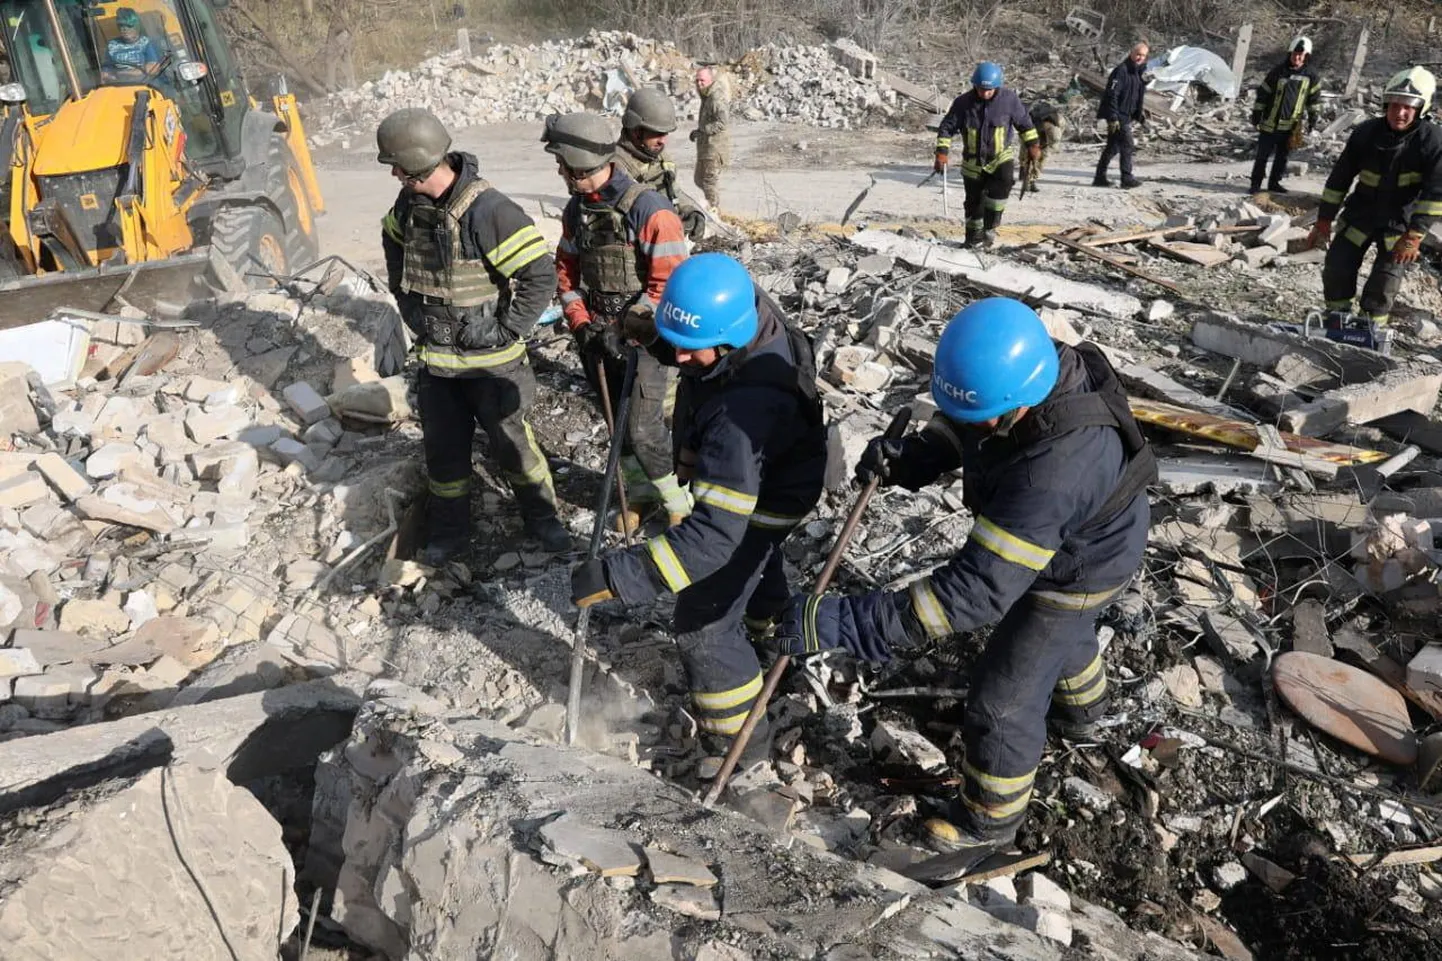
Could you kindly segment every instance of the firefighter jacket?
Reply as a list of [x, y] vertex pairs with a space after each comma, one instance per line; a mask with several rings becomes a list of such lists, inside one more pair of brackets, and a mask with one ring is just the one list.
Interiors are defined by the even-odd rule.
[[1146, 85], [1145, 72], [1146, 64], [1135, 64], [1128, 58], [1114, 68], [1110, 75], [1097, 112], [1097, 118], [1106, 121], [1133, 122], [1142, 120], [1145, 89]]
[[1258, 88], [1252, 114], [1254, 123], [1262, 133], [1287, 132], [1299, 123], [1304, 111], [1315, 121], [1320, 105], [1321, 89], [1320, 80], [1315, 70], [1306, 62], [1300, 69], [1293, 70], [1289, 61], [1284, 61], [1268, 73]]
[[1342, 207], [1338, 229], [1358, 232], [1350, 239], [1362, 246], [1371, 232], [1386, 231], [1398, 234], [1411, 230], [1424, 235], [1442, 213], [1442, 129], [1425, 116], [1401, 133], [1392, 130], [1384, 117], [1366, 120], [1353, 131], [1326, 181], [1318, 211], [1318, 220], [1334, 220]]
[[633, 301], [643, 301], [655, 307], [674, 268], [689, 254], [682, 224], [670, 202], [661, 193], [636, 183], [619, 164], [614, 164], [611, 177], [596, 193], [573, 194], [562, 213], [562, 234], [556, 256], [558, 294], [567, 326], [573, 331], [595, 320], [614, 322]]
[[525, 354], [524, 340], [552, 299], [554, 265], [540, 232], [519, 206], [479, 176], [476, 157], [468, 153], [451, 153], [446, 160], [459, 175], [447, 193], [436, 201], [404, 188], [382, 222], [382, 241], [390, 289], [407, 324], [420, 341], [419, 359], [437, 376], [477, 376], [520, 359]]
[[749, 526], [786, 531], [798, 525], [819, 500], [826, 468], [826, 429], [815, 381], [814, 361], [809, 341], [786, 322], [779, 306], [757, 287], [758, 333], [748, 346], [728, 353], [704, 372], [683, 368], [675, 415], [676, 432], [696, 506], [681, 524], [639, 546], [607, 554], [602, 561], [612, 593], [628, 604], [644, 603], [664, 591], [679, 592], [719, 570], [736, 550]]
[[1038, 135], [1029, 112], [1014, 91], [1003, 87], [989, 100], [980, 99], [974, 90], [965, 92], [956, 98], [938, 128], [936, 152], [949, 155], [955, 137], [962, 137], [961, 169], [964, 177], [979, 177], [993, 172], [1004, 163], [1014, 160], [1016, 155], [1013, 131], [1018, 133], [1023, 144], [1029, 145], [1038, 141]]
[[964, 499], [975, 520], [966, 544], [951, 561], [901, 590], [824, 599], [816, 617], [821, 648], [841, 646], [871, 660], [888, 661], [893, 648], [915, 645], [996, 622], [1024, 596], [1041, 605], [1074, 612], [1102, 606], [1130, 582], [1144, 549], [1150, 523], [1145, 487], [1156, 478], [1156, 462], [1127, 407], [1126, 394], [1100, 350], [1087, 343], [1074, 348], [1059, 344], [1060, 378], [1048, 398], [1022, 418], [1006, 436], [977, 436], [938, 414], [908, 445], [906, 486], [916, 489], [959, 466], [963, 469]]
[[704, 236], [705, 216], [693, 199], [676, 187], [677, 175], [676, 165], [663, 150], [659, 155], [652, 157], [636, 145], [624, 131], [617, 145], [615, 159], [637, 183], [650, 188], [662, 194], [672, 203], [681, 219], [687, 235], [692, 241], [699, 241]]

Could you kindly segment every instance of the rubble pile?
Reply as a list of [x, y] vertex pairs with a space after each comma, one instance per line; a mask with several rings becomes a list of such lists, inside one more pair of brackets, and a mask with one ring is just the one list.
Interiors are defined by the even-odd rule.
[[[389, 71], [380, 79], [330, 95], [308, 131], [317, 146], [325, 145], [352, 128], [372, 129], [387, 113], [406, 106], [426, 106], [451, 130], [491, 123], [542, 121], [547, 115], [586, 109], [621, 114], [629, 88], [649, 84], [660, 85], [674, 98], [679, 118], [695, 120], [701, 102], [692, 82], [696, 63], [674, 46], [620, 31], [592, 31], [582, 38], [527, 45], [496, 45], [468, 58], [456, 51], [435, 56], [406, 71]], [[861, 124], [875, 111], [888, 115], [895, 102], [894, 94], [873, 80], [854, 77], [823, 48], [770, 44], [741, 58], [734, 78], [733, 111], [749, 120], [792, 121], [827, 127], [849, 128]]]

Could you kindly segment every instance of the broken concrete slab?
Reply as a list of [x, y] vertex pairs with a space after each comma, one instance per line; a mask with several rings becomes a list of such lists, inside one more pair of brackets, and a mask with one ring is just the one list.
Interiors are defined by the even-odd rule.
[[1304, 599], [1292, 608], [1293, 628], [1292, 649], [1330, 658], [1335, 653], [1330, 634], [1327, 628], [1325, 609], [1320, 601], [1313, 599]]
[[209, 769], [225, 768], [235, 784], [282, 772], [314, 760], [324, 750], [344, 739], [360, 701], [358, 694], [367, 679], [357, 675], [336, 675], [324, 680], [177, 709], [172, 709], [0, 743], [0, 813], [48, 803], [68, 792], [167, 763], [189, 763]]
[[1395, 368], [1397, 363], [1375, 352], [1319, 338], [1310, 338], [1212, 313], [1192, 324], [1191, 341], [1200, 348], [1238, 359], [1253, 366], [1269, 369], [1288, 353], [1311, 359], [1322, 370], [1338, 372], [1345, 383], [1360, 383], [1370, 381]]
[[1114, 292], [1098, 286], [1076, 282], [1042, 270], [1008, 261], [997, 260], [989, 265], [970, 252], [923, 240], [908, 238], [886, 231], [863, 229], [849, 238], [853, 244], [874, 252], [888, 255], [917, 267], [962, 277], [973, 283], [1003, 295], [1021, 297], [1050, 306], [1087, 310], [1118, 319], [1130, 319], [1144, 312], [1142, 302], [1134, 296]]
[[721, 917], [721, 906], [712, 890], [685, 885], [660, 884], [650, 893], [651, 900], [656, 904], [682, 915], [706, 921], [719, 921]]
[[658, 884], [681, 884], [708, 887], [718, 883], [718, 879], [704, 863], [688, 858], [678, 856], [654, 847], [646, 847], [644, 851], [649, 871], [653, 881]]
[[1118, 376], [1129, 391], [1173, 404], [1201, 411], [1225, 418], [1247, 420], [1247, 416], [1236, 409], [1196, 391], [1151, 368], [1136, 364], [1117, 368]]
[[945, 767], [947, 762], [944, 752], [920, 733], [887, 721], [878, 721], [871, 735], [871, 748], [881, 762], [902, 765], [910, 764], [926, 772], [939, 770]]
[[622, 832], [596, 827], [564, 816], [543, 826], [538, 834], [555, 854], [577, 862], [604, 877], [623, 876], [636, 877], [645, 859], [637, 837]]
[[1311, 403], [1282, 412], [1280, 423], [1284, 429], [1297, 433], [1321, 436], [1347, 423], [1365, 424], [1409, 410], [1423, 415], [1430, 414], [1436, 404], [1439, 391], [1442, 387], [1442, 371], [1434, 367], [1411, 366], [1389, 371], [1366, 383], [1351, 384], [1328, 391]]
[[[229, 782], [222, 771], [172, 764], [147, 771], [132, 783], [120, 780], [94, 789], [90, 795], [42, 815], [49, 830], [16, 833], [0, 853], [0, 873], [12, 882], [0, 906], [0, 939], [7, 957], [32, 961], [73, 961], [80, 958], [274, 958], [277, 941], [283, 941], [298, 924], [298, 908], [292, 888], [294, 868], [279, 825], [252, 793]], [[25, 739], [46, 742], [52, 735]]]

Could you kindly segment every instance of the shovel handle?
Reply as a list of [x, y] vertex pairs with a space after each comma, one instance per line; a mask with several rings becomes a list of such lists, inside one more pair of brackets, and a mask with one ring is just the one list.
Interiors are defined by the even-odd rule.
[[[702, 802], [704, 807], [711, 808], [724, 789], [761, 718], [765, 717], [769, 702], [790, 662], [791, 655], [781, 655], [766, 674], [762, 688], [741, 728], [736, 735], [719, 771]], [[873, 477], [861, 491], [832, 547], [825, 564], [812, 589], [813, 597], [824, 594], [838, 567], [868, 505], [879, 485], [880, 477]], [[894, 416], [883, 436], [888, 439], [898, 439], [904, 435], [912, 414], [911, 408], [907, 406], [900, 409]]]

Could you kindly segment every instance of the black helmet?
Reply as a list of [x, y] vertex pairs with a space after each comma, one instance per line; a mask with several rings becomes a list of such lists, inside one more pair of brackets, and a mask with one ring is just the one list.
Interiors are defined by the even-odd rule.
[[661, 134], [668, 134], [676, 130], [678, 124], [674, 103], [664, 91], [654, 87], [645, 87], [635, 91], [628, 101], [622, 120], [623, 129], [630, 131], [642, 129]]
[[607, 120], [598, 114], [582, 112], [563, 115], [552, 115], [547, 118], [542, 138], [546, 152], [558, 156], [564, 164], [574, 170], [587, 171], [596, 169], [610, 161], [614, 154], [616, 137]]
[[437, 167], [445, 157], [451, 145], [451, 138], [444, 126], [434, 114], [423, 108], [403, 108], [392, 113], [382, 121], [377, 130], [378, 162], [398, 168], [409, 176], [422, 177]]

